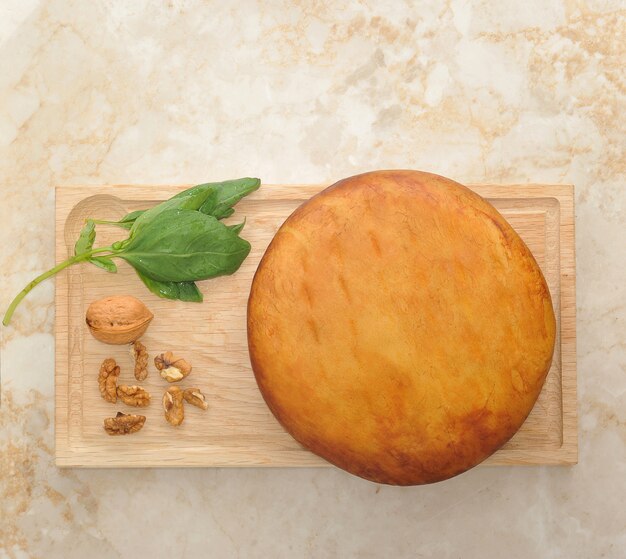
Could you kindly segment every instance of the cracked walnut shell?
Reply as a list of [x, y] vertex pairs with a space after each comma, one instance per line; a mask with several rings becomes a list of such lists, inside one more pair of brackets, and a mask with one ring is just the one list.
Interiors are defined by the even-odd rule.
[[104, 430], [110, 435], [122, 435], [134, 433], [142, 429], [145, 423], [146, 418], [145, 416], [130, 414], [125, 414], [118, 412], [116, 417], [104, 419]]
[[146, 380], [148, 373], [147, 367], [148, 355], [145, 345], [139, 341], [135, 341], [131, 346], [131, 355], [134, 360], [134, 375], [137, 381], [141, 381]]
[[188, 403], [200, 408], [204, 410], [208, 410], [208, 404], [206, 401], [205, 395], [197, 388], [186, 388], [183, 393], [184, 400]]
[[102, 398], [109, 402], [115, 403], [117, 399], [117, 382], [120, 372], [120, 367], [118, 366], [113, 358], [106, 358], [103, 362], [100, 368], [98, 379], [99, 388]]
[[143, 335], [154, 316], [143, 303], [134, 297], [130, 296], [112, 296], [95, 301], [87, 308], [86, 321], [92, 335], [97, 339], [105, 343], [122, 345], [133, 342]]
[[166, 420], [172, 425], [176, 426], [181, 425], [184, 419], [183, 396], [183, 392], [178, 386], [174, 386], [167, 389], [163, 396], [163, 407]]
[[171, 383], [179, 381], [188, 376], [192, 369], [192, 365], [182, 358], [174, 356], [172, 352], [169, 351], [156, 356], [154, 360], [155, 366], [160, 372], [161, 377]]
[[130, 406], [141, 407], [145, 407], [149, 405], [151, 397], [147, 391], [141, 387], [134, 386], [121, 385], [117, 387], [117, 396], [121, 401]]

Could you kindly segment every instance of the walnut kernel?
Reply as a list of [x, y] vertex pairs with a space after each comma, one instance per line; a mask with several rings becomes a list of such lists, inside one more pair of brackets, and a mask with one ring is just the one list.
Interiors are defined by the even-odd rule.
[[107, 402], [115, 403], [117, 399], [117, 393], [116, 386], [120, 371], [120, 367], [118, 366], [113, 358], [106, 358], [103, 362], [100, 368], [98, 380], [99, 389], [102, 396]]
[[205, 395], [197, 388], [186, 388], [183, 393], [184, 400], [189, 403], [204, 410], [208, 410], [208, 404], [206, 401]]
[[137, 381], [141, 381], [145, 380], [148, 374], [147, 364], [148, 360], [148, 354], [145, 346], [139, 341], [135, 341], [131, 346], [131, 354], [135, 362], [134, 369], [134, 375]]
[[141, 407], [145, 407], [149, 405], [151, 397], [149, 393], [144, 389], [138, 386], [133, 386], [121, 385], [117, 387], [117, 396], [121, 401], [130, 406]]
[[191, 373], [192, 365], [182, 358], [175, 357], [171, 351], [155, 356], [154, 362], [156, 368], [160, 371], [161, 377], [169, 382], [176, 382], [181, 380]]
[[104, 419], [104, 430], [110, 435], [122, 435], [134, 433], [142, 429], [145, 423], [146, 417], [141, 415], [125, 414], [118, 412], [116, 417]]
[[168, 388], [163, 397], [163, 407], [166, 420], [172, 425], [177, 426], [181, 424], [184, 418], [183, 399], [183, 392], [177, 385], [172, 387]]

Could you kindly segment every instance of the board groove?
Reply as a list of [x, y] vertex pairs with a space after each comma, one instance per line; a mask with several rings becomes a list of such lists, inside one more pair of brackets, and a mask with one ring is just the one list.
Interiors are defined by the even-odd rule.
[[[301, 447], [277, 423], [262, 400], [249, 365], [245, 328], [245, 309], [250, 283], [259, 260], [280, 223], [299, 205], [322, 189], [324, 185], [266, 185], [239, 204], [232, 222], [248, 217], [243, 234], [254, 245], [250, 256], [235, 276], [199, 282], [206, 299], [202, 305], [161, 300], [147, 291], [127, 264], [119, 262], [119, 274], [109, 274], [85, 263], [58, 274], [56, 281], [56, 341], [55, 394], [56, 462], [58, 466], [107, 467], [184, 466], [323, 466], [329, 464]], [[542, 268], [551, 292], [557, 318], [557, 340], [553, 364], [538, 402], [518, 434], [483, 464], [571, 464], [577, 461], [575, 334], [575, 260], [573, 187], [568, 185], [472, 185], [472, 189], [493, 203], [525, 240]], [[164, 422], [159, 402], [166, 385], [151, 366], [149, 378], [141, 384], [152, 393], [152, 404], [143, 412], [148, 418], [142, 432], [126, 437], [107, 437], [102, 428], [102, 420], [118, 411], [131, 412], [134, 408], [106, 403], [100, 398], [96, 379], [100, 361], [109, 356], [115, 357], [122, 368], [121, 382], [134, 383], [128, 348], [98, 343], [90, 336], [83, 320], [89, 302], [109, 294], [132, 294], [143, 300], [156, 316], [143, 340], [151, 355], [171, 348], [193, 362], [194, 371], [181, 385], [197, 385], [207, 394], [210, 407], [207, 413], [187, 406], [185, 423], [177, 430]], [[116, 219], [131, 210], [146, 208], [180, 191], [188, 186], [62, 186], [56, 189], [56, 261], [68, 257], [85, 218]], [[98, 225], [96, 245], [104, 245], [124, 236], [126, 231]]]

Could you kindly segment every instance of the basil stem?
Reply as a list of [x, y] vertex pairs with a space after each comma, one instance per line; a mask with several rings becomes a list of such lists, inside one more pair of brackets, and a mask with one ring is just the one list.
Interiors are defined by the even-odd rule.
[[93, 254], [98, 254], [104, 252], [112, 252], [111, 247], [101, 247], [103, 248], [94, 249], [71, 257], [38, 276], [29, 283], [26, 286], [13, 300], [9, 306], [5, 314], [2, 322], [4, 326], [8, 325], [17, 306], [28, 293], [41, 282], [54, 275], [60, 271], [70, 266], [83, 261], [88, 261]]

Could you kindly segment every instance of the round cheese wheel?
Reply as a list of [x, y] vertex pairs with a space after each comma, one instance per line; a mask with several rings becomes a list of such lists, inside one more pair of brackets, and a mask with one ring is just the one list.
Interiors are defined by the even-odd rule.
[[555, 318], [547, 284], [529, 249], [495, 208], [468, 188], [441, 176], [415, 171], [379, 171], [351, 177], [336, 183], [302, 205], [283, 224], [268, 247], [254, 277], [248, 307], [248, 337], [251, 362], [261, 393], [278, 421], [299, 443], [342, 469], [375, 482], [402, 485], [430, 483], [452, 477], [480, 463], [513, 436], [529, 414], [539, 394], [551, 364], [555, 340]]

